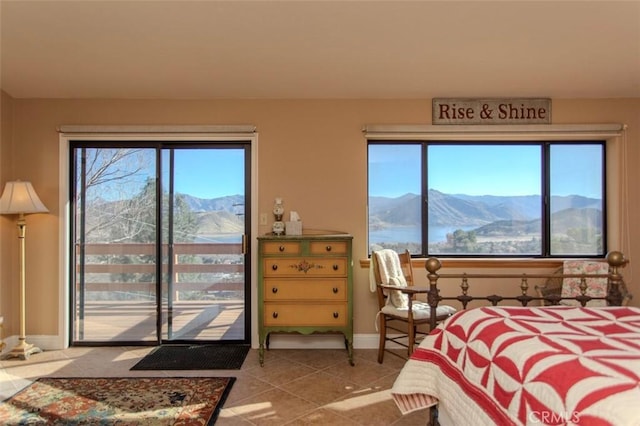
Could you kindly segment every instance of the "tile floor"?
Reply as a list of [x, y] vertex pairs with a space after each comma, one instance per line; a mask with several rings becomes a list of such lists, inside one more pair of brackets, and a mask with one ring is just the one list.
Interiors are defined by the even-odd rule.
[[387, 353], [384, 364], [377, 364], [377, 350], [354, 350], [355, 367], [349, 365], [345, 350], [307, 350], [273, 349], [266, 352], [264, 367], [259, 366], [257, 350], [250, 350], [241, 370], [157, 371], [128, 371], [136, 362], [153, 348], [147, 347], [77, 347], [59, 351], [48, 351], [32, 355], [28, 360], [10, 359], [0, 361], [0, 398], [7, 398], [39, 377], [111, 377], [134, 376], [233, 376], [237, 379], [215, 425], [368, 425], [393, 425], [402, 426], [427, 424], [428, 414], [426, 410], [402, 416], [390, 396], [390, 390], [405, 361]]

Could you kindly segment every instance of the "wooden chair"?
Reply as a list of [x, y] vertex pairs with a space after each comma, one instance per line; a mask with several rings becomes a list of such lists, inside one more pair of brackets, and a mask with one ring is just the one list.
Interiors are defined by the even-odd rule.
[[[392, 250], [385, 249], [373, 252], [371, 258], [371, 264], [377, 297], [379, 310], [377, 317], [379, 336], [378, 362], [382, 364], [385, 351], [402, 358], [403, 356], [386, 348], [386, 342], [390, 341], [400, 346], [407, 348], [407, 358], [411, 355], [418, 340], [427, 335], [429, 330], [419, 331], [418, 326], [429, 325], [431, 308], [427, 303], [415, 300], [415, 295], [421, 293], [427, 293], [428, 289], [426, 287], [418, 289], [414, 288], [414, 279], [409, 250], [399, 254]], [[445, 319], [457, 311], [449, 306], [438, 306], [437, 311], [437, 317], [438, 321]], [[389, 269], [396, 269], [395, 276], [389, 277]], [[404, 299], [406, 306], [397, 300]], [[397, 266], [389, 268], [388, 264], [394, 264]]]

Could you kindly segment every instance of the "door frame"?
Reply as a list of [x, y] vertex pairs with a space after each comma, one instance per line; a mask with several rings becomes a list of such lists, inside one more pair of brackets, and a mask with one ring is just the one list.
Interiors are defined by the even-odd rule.
[[71, 314], [69, 281], [74, 267], [70, 254], [70, 243], [69, 239], [71, 222], [70, 188], [70, 141], [79, 139], [97, 141], [169, 141], [177, 143], [183, 142], [187, 143], [200, 141], [217, 142], [228, 142], [241, 141], [250, 143], [251, 161], [250, 179], [251, 193], [249, 197], [253, 208], [249, 219], [251, 234], [247, 236], [249, 241], [250, 277], [250, 322], [249, 338], [252, 347], [257, 347], [257, 318], [254, 314], [257, 310], [257, 288], [256, 284], [257, 268], [254, 255], [257, 251], [258, 216], [256, 212], [258, 204], [258, 186], [257, 171], [258, 135], [254, 125], [202, 126], [179, 125], [173, 126], [108, 126], [67, 125], [59, 127], [59, 260], [58, 295], [58, 325], [57, 342], [51, 342], [53, 348], [64, 349], [69, 347], [71, 339]]

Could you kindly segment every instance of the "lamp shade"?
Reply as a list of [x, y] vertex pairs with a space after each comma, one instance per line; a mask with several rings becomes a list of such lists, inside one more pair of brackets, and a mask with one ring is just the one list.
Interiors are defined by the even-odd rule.
[[26, 181], [11, 181], [6, 183], [3, 193], [0, 199], [0, 214], [14, 214], [43, 213], [48, 212], [48, 210], [39, 198], [30, 182]]

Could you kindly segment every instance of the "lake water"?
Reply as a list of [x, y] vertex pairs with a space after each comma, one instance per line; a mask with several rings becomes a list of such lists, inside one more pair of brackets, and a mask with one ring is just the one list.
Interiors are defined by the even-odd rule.
[[[420, 226], [396, 226], [374, 231], [369, 234], [370, 243], [387, 243], [392, 242], [421, 244]], [[429, 228], [429, 243], [433, 243], [446, 241], [446, 237], [447, 233], [451, 233], [458, 229], [469, 230], [476, 227], [444, 226], [435, 226]], [[219, 234], [215, 235], [201, 235], [197, 237], [194, 242], [199, 243], [241, 243], [241, 236], [238, 234]]]
[[[419, 225], [417, 226], [407, 226], [391, 227], [369, 232], [369, 243], [399, 242], [416, 243], [421, 243], [421, 229]], [[446, 235], [453, 232], [458, 229], [468, 230], [476, 228], [474, 227], [446, 226], [434, 226], [429, 228], [429, 243], [433, 243], [446, 241]]]

